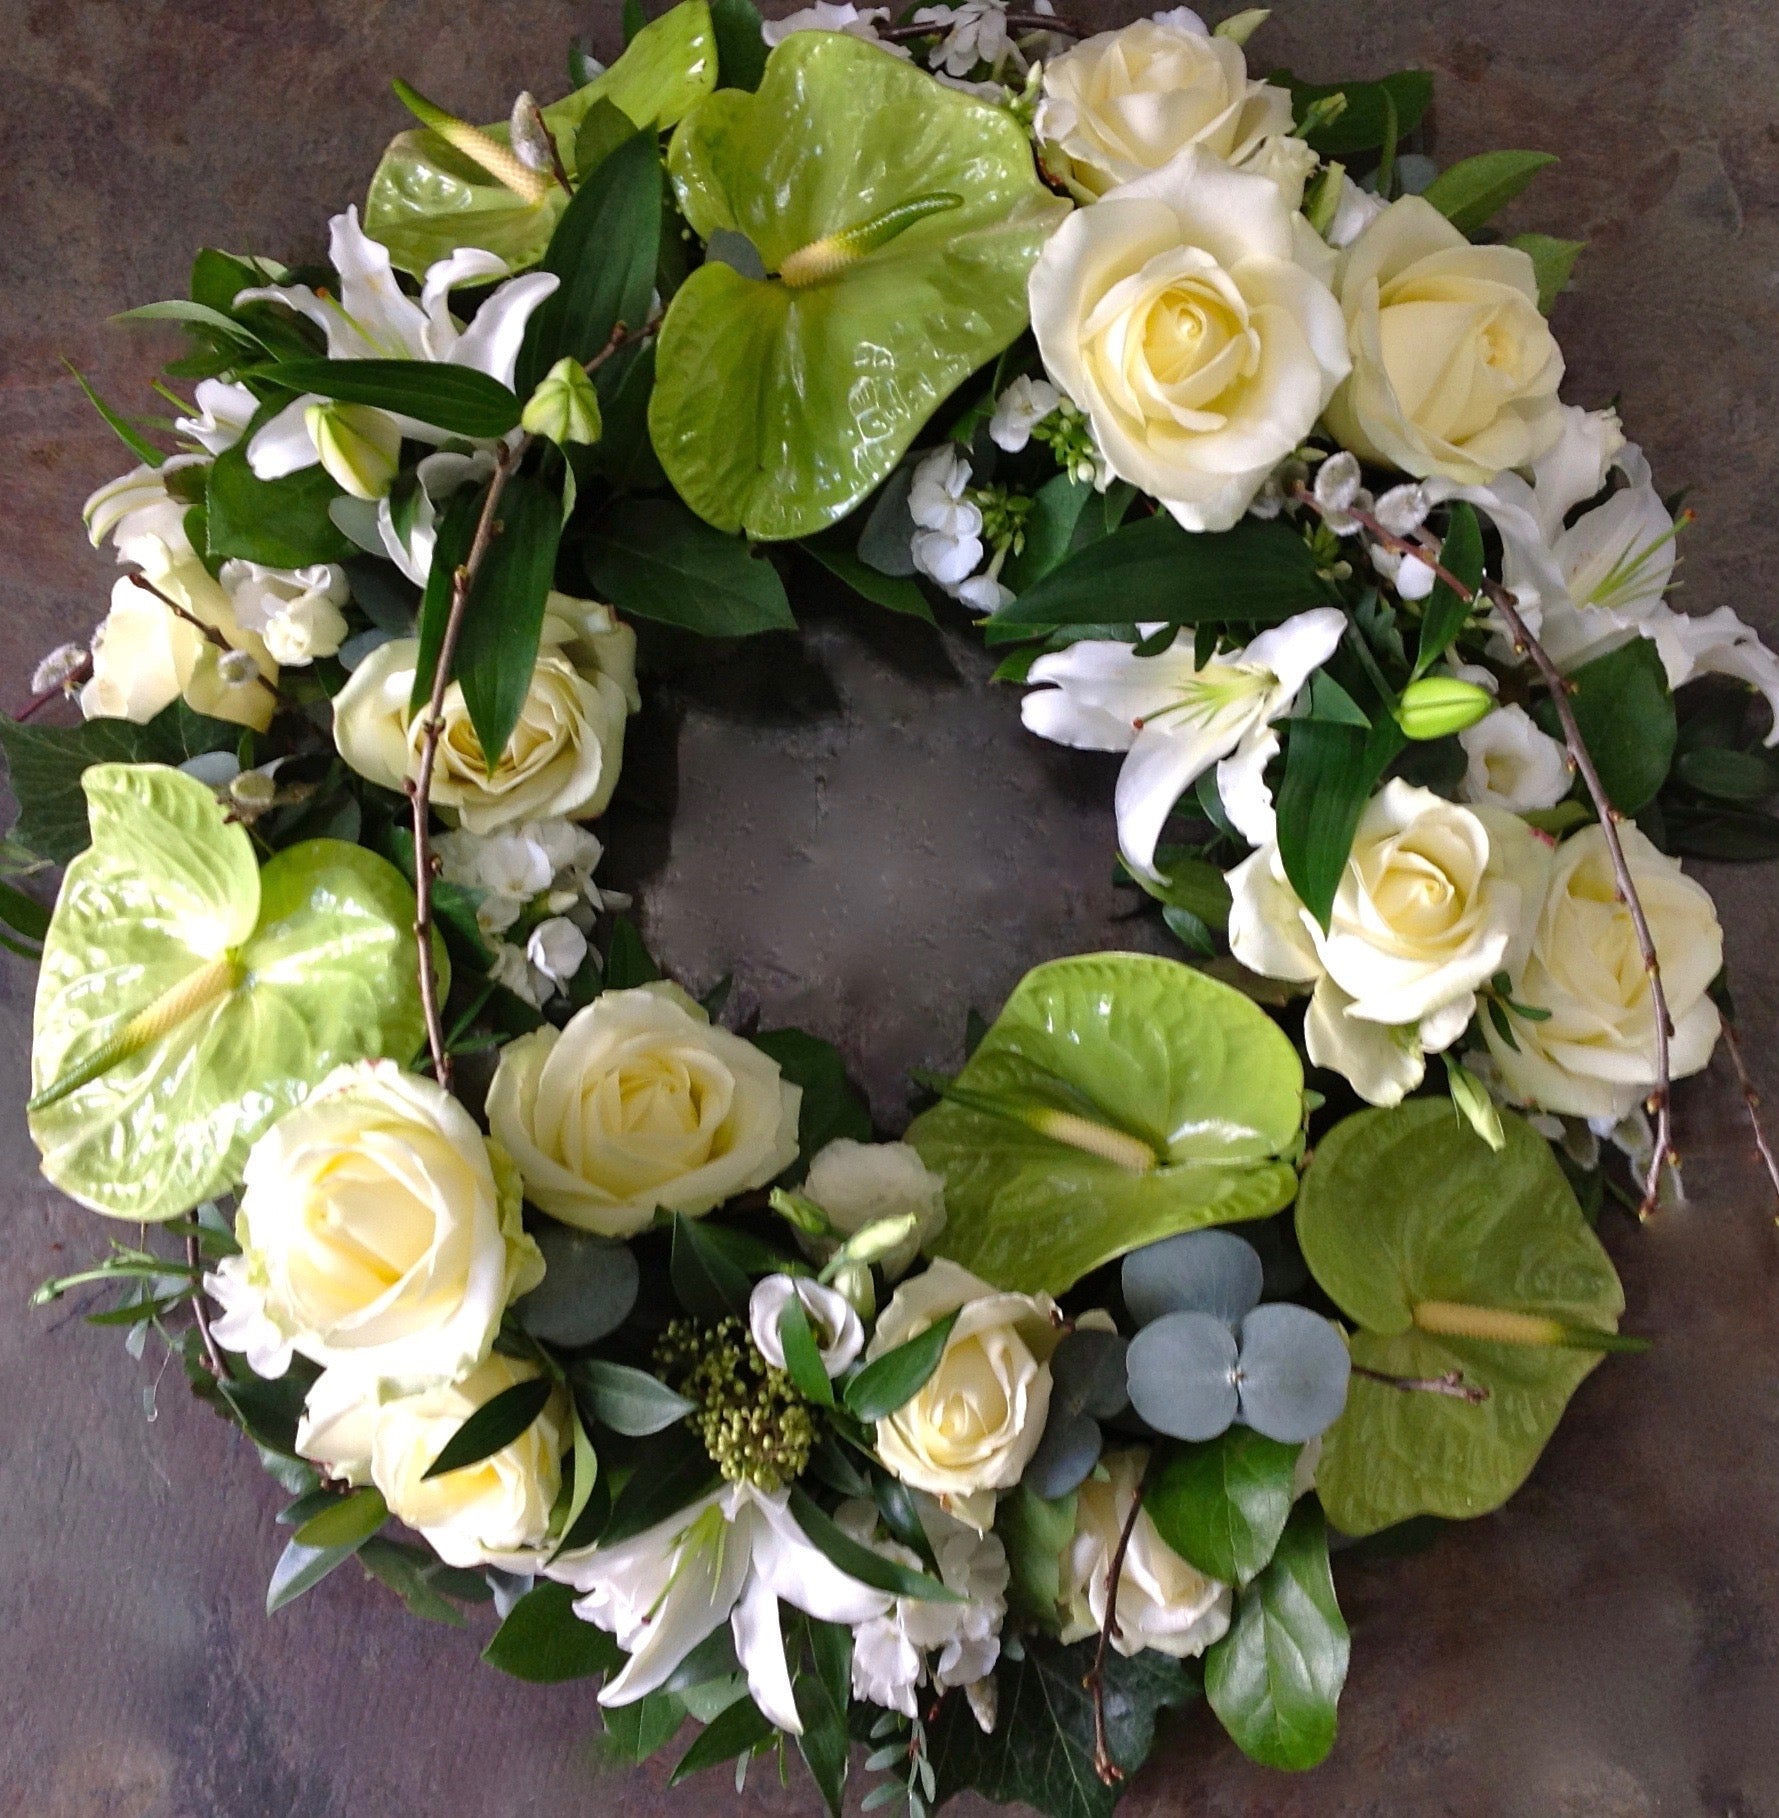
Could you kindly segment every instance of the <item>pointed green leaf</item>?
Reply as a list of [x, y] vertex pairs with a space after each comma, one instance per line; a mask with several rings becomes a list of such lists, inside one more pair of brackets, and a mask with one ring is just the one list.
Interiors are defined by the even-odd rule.
[[803, 540], [804, 550], [855, 594], [892, 612], [934, 622], [932, 610], [918, 584], [910, 577], [886, 575], [866, 564], [832, 534]]
[[1013, 1118], [947, 1101], [918, 1117], [907, 1137], [946, 1182], [947, 1221], [934, 1248], [1004, 1289], [1061, 1292], [1094, 1267], [1177, 1231], [1263, 1216], [1290, 1201], [1295, 1171], [1281, 1156], [1297, 1141], [1302, 1113], [1302, 1066], [1283, 1031], [1242, 994], [1177, 961], [1113, 952], [1059, 960], [1028, 973], [956, 1080], [958, 1088], [1000, 1099], [1085, 1104], [1093, 1118], [1147, 1143], [1161, 1162], [1145, 1174], [1042, 1134]]
[[[1456, 639], [1472, 610], [1471, 600], [1438, 578], [1424, 605], [1413, 677], [1423, 676]], [[1460, 501], [1452, 506], [1450, 524], [1440, 552], [1440, 565], [1463, 583], [1472, 598], [1482, 583], [1484, 567], [1482, 536], [1476, 513], [1467, 502]]]
[[869, 1109], [847, 1076], [844, 1059], [833, 1045], [800, 1029], [782, 1029], [757, 1032], [753, 1042], [778, 1063], [785, 1079], [800, 1088], [799, 1155], [804, 1164], [836, 1137], [844, 1137], [868, 1143], [873, 1133]]
[[[1664, 665], [1652, 640], [1633, 636], [1627, 643], [1574, 669], [1568, 676], [1574, 717], [1610, 801], [1622, 815], [1636, 815], [1651, 801], [1666, 779], [1677, 741], [1677, 716]], [[1560, 738], [1561, 729], [1549, 700], [1539, 700], [1534, 715], [1547, 732]]]
[[1485, 225], [1496, 212], [1524, 190], [1541, 170], [1559, 161], [1552, 153], [1507, 149], [1488, 152], [1463, 160], [1441, 172], [1423, 193], [1425, 200], [1439, 210], [1459, 231], [1469, 236]]
[[376, 1536], [363, 1543], [356, 1556], [368, 1574], [396, 1593], [412, 1615], [458, 1629], [465, 1626], [464, 1618], [440, 1592], [431, 1579], [442, 1570], [435, 1560], [417, 1548]]
[[382, 1527], [388, 1518], [388, 1510], [381, 1493], [367, 1485], [342, 1497], [331, 1497], [327, 1504], [308, 1517], [296, 1530], [292, 1542], [319, 1549], [334, 1548], [354, 1549]]
[[676, 1785], [701, 1770], [731, 1760], [773, 1735], [773, 1725], [759, 1710], [752, 1698], [744, 1695], [726, 1708], [705, 1726], [672, 1770], [668, 1785]]
[[546, 1375], [515, 1382], [489, 1399], [467, 1417], [423, 1473], [423, 1481], [475, 1464], [510, 1445], [532, 1425], [549, 1402], [554, 1387]]
[[1538, 305], [1543, 314], [1549, 315], [1557, 299], [1567, 287], [1577, 261], [1586, 247], [1586, 241], [1573, 241], [1538, 233], [1526, 233], [1512, 237], [1508, 244], [1526, 253], [1532, 260], [1538, 288]]
[[936, 1370], [957, 1317], [956, 1310], [866, 1365], [846, 1385], [844, 1399], [847, 1410], [860, 1420], [873, 1421], [888, 1418], [917, 1394]]
[[1309, 144], [1324, 158], [1341, 158], [1380, 147], [1388, 134], [1405, 135], [1418, 125], [1433, 97], [1433, 77], [1428, 71], [1406, 70], [1376, 80], [1318, 84], [1302, 83], [1284, 71], [1268, 77], [1268, 81], [1291, 89], [1296, 120], [1302, 121], [1312, 103], [1339, 93], [1346, 103], [1338, 116], [1307, 134]]
[[800, 287], [744, 276], [723, 262], [704, 263], [674, 295], [662, 331], [649, 420], [654, 447], [678, 494], [712, 525], [760, 538], [806, 537], [843, 516], [889, 474], [940, 401], [1026, 326], [1026, 274], [1064, 206], [1038, 182], [1025, 132], [1007, 112], [940, 86], [911, 62], [841, 33], [795, 33], [770, 54], [757, 93], [726, 87], [698, 104], [675, 133], [669, 160], [682, 213], [703, 240], [722, 229], [747, 235], [771, 274], [811, 242], [867, 223], [917, 198], [954, 193], [961, 206], [925, 218], [831, 276]]
[[577, 1593], [567, 1584], [541, 1581], [516, 1602], [483, 1651], [481, 1659], [514, 1677], [531, 1683], [550, 1684], [615, 1671], [623, 1657], [610, 1633], [574, 1615], [572, 1609]]
[[737, 637], [796, 627], [782, 583], [771, 562], [741, 539], [715, 530], [674, 499], [620, 499], [598, 523], [584, 550], [588, 573], [599, 593], [625, 616], [655, 620], [706, 636]]
[[237, 442], [211, 462], [206, 475], [205, 514], [207, 553], [212, 558], [237, 558], [286, 569], [343, 561], [356, 554], [356, 546], [334, 525], [328, 507], [345, 494], [319, 463], [273, 480], [259, 480], [248, 463], [248, 447], [260, 427], [281, 407], [282, 403], [263, 406]]
[[833, 1388], [822, 1360], [807, 1313], [800, 1298], [794, 1294], [782, 1305], [779, 1321], [779, 1333], [787, 1371], [794, 1386], [811, 1402], [828, 1407], [834, 1406]]
[[856, 1541], [839, 1528], [801, 1486], [793, 1485], [789, 1493], [789, 1510], [806, 1537], [836, 1567], [859, 1582], [898, 1597], [925, 1601], [958, 1602], [960, 1597], [934, 1578], [908, 1567]]
[[328, 1547], [311, 1547], [292, 1539], [288, 1542], [275, 1566], [266, 1594], [266, 1611], [269, 1616], [310, 1590], [357, 1552], [360, 1543]]
[[1165, 1542], [1200, 1571], [1227, 1584], [1247, 1584], [1270, 1561], [1291, 1511], [1294, 1472], [1300, 1447], [1268, 1439], [1247, 1426], [1236, 1425], [1208, 1443], [1167, 1445], [1151, 1475], [1143, 1503]]
[[520, 400], [510, 387], [480, 371], [449, 362], [369, 358], [289, 360], [270, 368], [258, 376], [295, 394], [308, 393], [396, 413], [465, 437], [490, 440], [508, 434], [519, 422]]
[[338, 1064], [378, 1056], [408, 1061], [423, 1039], [413, 932], [414, 896], [391, 864], [360, 847], [322, 839], [287, 848], [258, 870], [246, 829], [228, 822], [213, 793], [194, 778], [163, 766], [104, 764], [84, 773], [94, 843], [68, 867], [44, 949], [34, 1020], [33, 1086], [40, 1095], [97, 1059], [137, 1016], [192, 985], [198, 974], [233, 957], [233, 982], [79, 1088], [31, 1113], [30, 1125], [49, 1180], [92, 1209], [135, 1220], [170, 1218], [235, 1182], [253, 1139]]
[[705, 1235], [696, 1221], [676, 1212], [673, 1219], [670, 1272], [674, 1291], [683, 1308], [695, 1318], [712, 1322], [731, 1316], [747, 1322], [750, 1289], [745, 1273]]
[[647, 1436], [661, 1431], [695, 1411], [697, 1405], [674, 1391], [644, 1370], [605, 1359], [588, 1357], [568, 1366], [568, 1374], [578, 1398], [582, 1398], [597, 1422], [624, 1436]]

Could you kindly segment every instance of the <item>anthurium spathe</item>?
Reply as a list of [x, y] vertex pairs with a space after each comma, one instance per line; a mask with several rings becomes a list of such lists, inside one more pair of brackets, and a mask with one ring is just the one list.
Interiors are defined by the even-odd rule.
[[692, 1649], [727, 1621], [749, 1691], [763, 1715], [778, 1728], [799, 1736], [803, 1729], [793, 1692], [778, 1608], [781, 1600], [821, 1620], [853, 1626], [886, 1613], [895, 1599], [844, 1574], [804, 1535], [788, 1505], [788, 1491], [768, 1492], [743, 1481], [729, 1485], [628, 1540], [598, 1550], [561, 1568], [559, 1574], [583, 1593], [575, 1613], [614, 1633], [631, 1658], [598, 1694], [602, 1706], [628, 1705], [661, 1687]]
[[[236, 302], [271, 301], [285, 304], [322, 327], [330, 359], [391, 359], [449, 363], [479, 371], [509, 386], [531, 312], [555, 291], [560, 281], [552, 274], [534, 273], [511, 279], [486, 298], [467, 328], [452, 315], [448, 301], [453, 288], [507, 277], [506, 261], [475, 247], [462, 247], [428, 268], [418, 300], [404, 293], [397, 280], [387, 250], [363, 232], [354, 207], [330, 222], [330, 260], [339, 279], [338, 298], [303, 286], [272, 286], [243, 290]], [[320, 463], [349, 494], [366, 499], [382, 497], [394, 477], [402, 437], [435, 443], [451, 439], [446, 431], [401, 415], [304, 393], [257, 429], [248, 447], [248, 461], [257, 478], [268, 481]]]
[[1129, 753], [1117, 783], [1116, 808], [1121, 853], [1131, 869], [1153, 877], [1155, 852], [1164, 823], [1181, 793], [1214, 764], [1225, 812], [1252, 844], [1265, 845], [1273, 836], [1273, 807], [1262, 773], [1280, 746], [1270, 723], [1288, 712], [1308, 677], [1331, 657], [1346, 627], [1345, 615], [1334, 608], [1316, 608], [1262, 633], [1243, 649], [1199, 664], [1191, 641], [1183, 639], [1156, 655], [1140, 656], [1130, 644], [1086, 639], [1034, 662], [1028, 679], [1047, 686], [1025, 697], [1021, 714], [1027, 728], [1066, 746]]
[[668, 161], [684, 216], [704, 240], [720, 231], [747, 236], [768, 275], [755, 278], [715, 259], [700, 267], [674, 296], [661, 333], [649, 420], [655, 449], [676, 491], [714, 526], [764, 539], [809, 535], [844, 515], [890, 472], [934, 409], [957, 384], [1004, 348], [1026, 326], [1026, 276], [1045, 238], [1068, 207], [1039, 183], [1026, 136], [1008, 112], [940, 86], [909, 62], [843, 33], [798, 32], [774, 49], [756, 93], [723, 88], [699, 103], [676, 130]]

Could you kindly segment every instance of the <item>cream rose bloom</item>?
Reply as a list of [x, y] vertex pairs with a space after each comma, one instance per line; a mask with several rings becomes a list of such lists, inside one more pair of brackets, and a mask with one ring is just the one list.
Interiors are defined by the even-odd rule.
[[1044, 65], [1042, 103], [1034, 126], [1047, 160], [1077, 188], [1095, 197], [1164, 165], [1186, 147], [1197, 146], [1231, 166], [1256, 158], [1271, 137], [1290, 134], [1294, 116], [1289, 90], [1249, 78], [1243, 49], [1229, 38], [1210, 35], [1193, 14], [1184, 9], [1089, 37]]
[[1352, 355], [1352, 373], [1328, 406], [1327, 426], [1343, 445], [1363, 457], [1419, 477], [1440, 476], [1474, 486], [1488, 483], [1499, 471], [1528, 465], [1555, 443], [1563, 430], [1557, 393], [1564, 360], [1539, 309], [1533, 261], [1519, 248], [1473, 245], [1424, 198], [1410, 195], [1395, 202], [1370, 224], [1341, 257], [1336, 282]]
[[1232, 170], [1200, 146], [1191, 146], [1163, 166], [1069, 216], [1046, 244], [1028, 280], [1032, 323], [1048, 373], [1089, 419], [1110, 472], [1154, 495], [1188, 531], [1220, 531], [1238, 521], [1275, 467], [1308, 435], [1349, 366], [1340, 311], [1327, 287], [1298, 261], [1293, 214], [1272, 181]]
[[215, 1328], [221, 1343], [246, 1353], [260, 1375], [282, 1376], [294, 1350], [327, 1367], [346, 1366], [366, 1377], [416, 1383], [454, 1379], [486, 1358], [507, 1304], [542, 1281], [544, 1264], [535, 1242], [521, 1229], [521, 1187], [510, 1162], [488, 1144], [465, 1108], [440, 1087], [383, 1060], [340, 1067], [262, 1136], [249, 1154], [236, 1226], [242, 1253], [223, 1261], [207, 1282], [226, 1312]]
[[1361, 818], [1325, 933], [1288, 883], [1276, 842], [1260, 849], [1227, 876], [1232, 896], [1229, 935], [1233, 956], [1256, 973], [1316, 985], [1304, 1031], [1310, 1060], [1341, 1072], [1368, 1102], [1392, 1106], [1424, 1078], [1426, 1053], [1444, 1050], [1464, 1031], [1476, 1009], [1476, 990], [1501, 971], [1513, 972], [1523, 962], [1549, 862], [1548, 846], [1519, 818], [1495, 809], [1462, 807], [1397, 778], [1372, 799]]
[[[470, 833], [483, 834], [511, 824], [551, 817], [589, 818], [603, 812], [618, 781], [626, 716], [637, 708], [634, 633], [606, 607], [552, 592], [547, 603], [539, 654], [530, 687], [509, 744], [490, 774], [476, 738], [459, 684], [452, 682], [444, 697], [444, 725], [432, 787], [434, 805]], [[397, 639], [375, 649], [362, 661], [334, 700], [334, 739], [343, 758], [357, 773], [386, 788], [400, 790], [418, 767], [425, 715], [408, 713], [419, 646], [416, 639]]]
[[[1147, 1512], [1137, 1515], [1120, 1574], [1112, 1646], [1127, 1656], [1149, 1649], [1178, 1658], [1197, 1656], [1227, 1632], [1233, 1603], [1231, 1588], [1207, 1577], [1167, 1546]], [[1067, 1644], [1105, 1629], [1111, 1561], [1139, 1490], [1147, 1453], [1137, 1449], [1112, 1453], [1104, 1460], [1105, 1478], [1089, 1478], [1077, 1492], [1076, 1529], [1062, 1557], [1063, 1624], [1060, 1638]]]
[[351, 1370], [329, 1370], [312, 1386], [297, 1437], [297, 1452], [349, 1482], [374, 1484], [397, 1519], [418, 1531], [448, 1565], [469, 1568], [489, 1564], [535, 1570], [562, 1480], [561, 1457], [567, 1431], [567, 1398], [558, 1389], [537, 1419], [511, 1444], [478, 1462], [427, 1480], [424, 1474], [465, 1420], [493, 1397], [539, 1374], [534, 1364], [494, 1354], [458, 1381], [401, 1395], [379, 1397], [375, 1387]]
[[[1656, 1083], [1654, 1014], [1649, 986], [1628, 910], [1617, 895], [1604, 833], [1590, 825], [1558, 847], [1524, 963], [1510, 968], [1513, 1000], [1551, 1012], [1540, 1022], [1508, 1015], [1518, 1049], [1508, 1046], [1487, 1018], [1481, 1026], [1503, 1082], [1518, 1099], [1547, 1111], [1614, 1122], [1632, 1113]], [[1722, 931], [1709, 893], [1627, 821], [1619, 829], [1628, 867], [1650, 926], [1673, 1026], [1669, 1065], [1674, 1078], [1696, 1073], [1708, 1063], [1720, 1029], [1719, 1013], [1706, 991], [1722, 964]]]
[[752, 1043], [711, 1024], [703, 1009], [671, 984], [605, 992], [558, 1030], [545, 1026], [506, 1045], [488, 1095], [488, 1116], [495, 1138], [513, 1155], [532, 1202], [562, 1221], [612, 1238], [646, 1228], [658, 1211], [703, 1214], [734, 1195], [767, 1184], [796, 1158], [801, 1089], [784, 1080], [778, 1064]]
[[952, 1261], [939, 1259], [920, 1275], [903, 1283], [881, 1315], [865, 1357], [869, 1362], [924, 1331], [955, 1310], [959, 1312], [936, 1370], [910, 1402], [876, 1424], [877, 1450], [887, 1468], [906, 1484], [933, 1494], [950, 1514], [982, 1533], [992, 1524], [996, 1493], [1017, 1484], [1043, 1433], [1052, 1387], [1049, 1360], [1060, 1338], [1060, 1313], [1050, 1296], [1000, 1292]]

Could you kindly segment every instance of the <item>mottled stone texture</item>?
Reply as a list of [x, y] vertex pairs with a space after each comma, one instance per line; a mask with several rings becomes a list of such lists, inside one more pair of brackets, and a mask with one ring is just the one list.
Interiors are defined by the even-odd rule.
[[[1650, 1355], [1600, 1370], [1514, 1504], [1414, 1558], [1340, 1571], [1355, 1660], [1333, 1758], [1300, 1780], [1248, 1767], [1201, 1712], [1183, 1720], [1129, 1796], [1131, 1813], [1622, 1818], [1779, 1814], [1776, 1239], [1723, 1065], [1680, 1099], [1692, 1202], [1640, 1233], [1615, 1220], [1608, 1234]], [[351, 1569], [270, 1622], [260, 1610], [279, 1495], [245, 1449], [168, 1375], [141, 1364], [68, 1312], [28, 1313], [29, 1287], [92, 1253], [105, 1233], [39, 1183], [22, 1119], [31, 974], [1, 960], [0, 1135], [13, 1184], [0, 1302], [0, 1811], [40, 1818], [305, 1818], [688, 1810], [729, 1796], [718, 1782], [668, 1795], [660, 1764], [620, 1781], [594, 1779], [588, 1693], [525, 1688], [477, 1666], [471, 1638], [417, 1625]], [[1030, 962], [1127, 938], [1110, 880], [1110, 769], [1027, 740], [971, 643], [824, 607], [804, 644], [715, 667], [664, 692], [636, 737], [673, 824], [632, 814], [614, 833], [615, 863], [643, 890], [648, 930], [669, 964], [700, 985], [733, 968], [744, 1000], [839, 1040], [888, 1123], [900, 1119], [904, 1069], [953, 1054], [966, 1003], [989, 1009]], [[178, 291], [196, 245], [315, 254], [327, 213], [356, 197], [383, 140], [404, 123], [384, 84], [396, 72], [476, 117], [499, 117], [519, 86], [554, 92], [571, 30], [614, 52], [617, 8], [543, 0], [449, 7], [423, 0], [0, 0], [0, 460], [10, 483], [0, 526], [2, 700], [17, 703], [34, 656], [100, 615], [111, 572], [80, 540], [79, 501], [124, 463], [59, 364], [65, 354], [133, 408], [167, 337], [104, 326], [109, 312]], [[1589, 239], [1579, 285], [1557, 312], [1576, 401], [1620, 401], [1666, 488], [1686, 488], [1701, 522], [1687, 538], [1686, 600], [1779, 627], [1768, 591], [1779, 555], [1773, 398], [1779, 383], [1779, 21], [1770, 0], [1284, 0], [1255, 54], [1329, 79], [1421, 63], [1439, 74], [1438, 149], [1448, 158], [1503, 144], [1551, 148], [1564, 162], [1513, 209], [1513, 223]], [[1778, 1084], [1772, 878], [1716, 876], [1756, 1075]], [[747, 1810], [812, 1811], [808, 1784], [758, 1775]]]

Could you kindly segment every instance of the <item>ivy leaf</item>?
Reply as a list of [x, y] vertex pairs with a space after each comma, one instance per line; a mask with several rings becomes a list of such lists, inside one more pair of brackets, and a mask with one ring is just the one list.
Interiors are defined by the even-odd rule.
[[1271, 1560], [1291, 1511], [1294, 1470], [1301, 1447], [1276, 1442], [1245, 1426], [1233, 1426], [1218, 1437], [1202, 1445], [1175, 1444], [1165, 1447], [1145, 1493], [1144, 1506], [1166, 1543], [1200, 1571], [1224, 1583], [1246, 1585]]
[[533, 1683], [556, 1683], [613, 1671], [622, 1663], [622, 1654], [610, 1633], [572, 1614], [577, 1593], [567, 1584], [540, 1582], [516, 1602], [482, 1653], [483, 1660], [516, 1678]]
[[345, 494], [319, 463], [273, 480], [259, 480], [248, 463], [248, 449], [255, 433], [282, 405], [264, 405], [238, 440], [209, 465], [205, 493], [206, 551], [212, 559], [237, 558], [287, 570], [343, 561], [357, 553], [355, 545], [336, 526], [328, 508]]
[[673, 498], [619, 500], [599, 522], [584, 551], [587, 572], [601, 595], [627, 616], [649, 619], [710, 637], [740, 637], [773, 630], [794, 629], [796, 623], [776, 569], [743, 540], [710, 527]]
[[800, 546], [824, 568], [860, 597], [889, 611], [935, 623], [932, 610], [918, 584], [910, 577], [887, 575], [863, 561], [831, 533], [805, 539]]
[[[999, 1803], [1023, 1802], [1054, 1818], [1108, 1818], [1123, 1788], [1103, 1785], [1094, 1769], [1094, 1723], [1091, 1696], [1082, 1684], [1093, 1663], [1096, 1644], [1092, 1639], [1066, 1647], [1042, 1633], [1025, 1636], [1023, 1658], [1014, 1661], [1004, 1651], [996, 1669], [999, 1714], [993, 1733], [984, 1736], [961, 1695], [947, 1696], [928, 1732], [928, 1751], [938, 1779], [937, 1801], [971, 1789]], [[1102, 1688], [1108, 1750], [1116, 1764], [1131, 1774], [1150, 1754], [1158, 1712], [1194, 1697], [1194, 1683], [1182, 1662], [1150, 1650], [1129, 1657], [1109, 1648], [1103, 1663]]]

